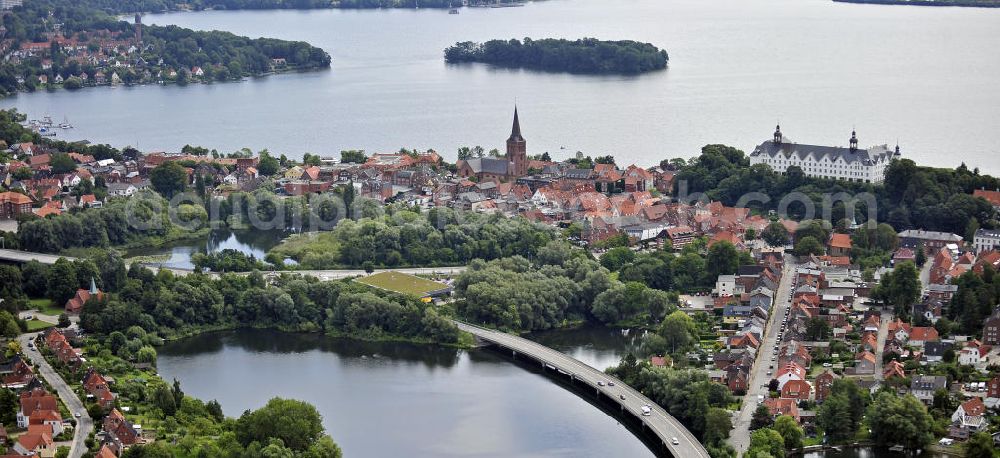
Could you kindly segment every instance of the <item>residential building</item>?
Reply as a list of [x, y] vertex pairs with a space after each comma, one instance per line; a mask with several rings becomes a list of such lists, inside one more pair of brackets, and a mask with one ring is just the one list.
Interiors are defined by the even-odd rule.
[[797, 167], [807, 176], [870, 183], [881, 183], [884, 179], [886, 169], [891, 160], [900, 156], [899, 148], [891, 149], [886, 145], [876, 146], [865, 149], [859, 148], [856, 132], [852, 132], [848, 148], [793, 143], [785, 137], [777, 126], [772, 139], [757, 146], [749, 156], [750, 165], [765, 164], [780, 174], [785, 174], [790, 167]]
[[0, 195], [0, 219], [13, 219], [22, 214], [29, 214], [32, 212], [31, 208], [32, 202], [31, 198], [23, 194], [12, 192], [2, 192]]
[[980, 253], [992, 250], [1000, 246], [1000, 230], [988, 229], [978, 229], [974, 236], [973, 246], [975, 253]]
[[993, 346], [1000, 345], [1000, 306], [994, 310], [992, 315], [985, 320], [982, 334], [983, 338], [982, 340], [983, 344]]
[[841, 377], [828, 369], [816, 377], [815, 382], [815, 397], [816, 401], [821, 403], [830, 395], [833, 382]]
[[917, 375], [912, 378], [910, 390], [912, 395], [928, 406], [933, 402], [934, 393], [939, 390], [947, 389], [947, 377], [943, 376]]
[[987, 423], [985, 413], [986, 408], [982, 400], [978, 397], [974, 397], [959, 406], [953, 414], [951, 418], [954, 426], [973, 432], [979, 431], [987, 427]]
[[99, 300], [103, 300], [105, 294], [97, 288], [94, 280], [92, 277], [90, 289], [78, 289], [73, 298], [69, 299], [65, 305], [65, 311], [69, 314], [79, 314], [82, 310], [83, 306], [92, 298]]
[[922, 245], [926, 251], [933, 253], [950, 244], [957, 244], [962, 243], [963, 238], [958, 235], [950, 233], [932, 231], [916, 230], [911, 229], [903, 231], [898, 234], [900, 246], [913, 249]]

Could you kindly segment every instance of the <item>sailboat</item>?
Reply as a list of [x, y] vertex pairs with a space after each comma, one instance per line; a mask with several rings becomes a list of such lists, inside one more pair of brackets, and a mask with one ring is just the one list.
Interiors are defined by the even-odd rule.
[[62, 123], [57, 126], [63, 129], [71, 129], [74, 127], [68, 122], [68, 117], [64, 117], [64, 119]]

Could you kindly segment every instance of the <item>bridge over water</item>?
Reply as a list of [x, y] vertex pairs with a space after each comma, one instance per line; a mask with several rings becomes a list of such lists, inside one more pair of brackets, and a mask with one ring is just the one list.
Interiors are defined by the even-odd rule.
[[[461, 331], [469, 332], [481, 340], [512, 351], [514, 355], [530, 358], [545, 366], [566, 374], [575, 383], [581, 383], [593, 388], [599, 394], [618, 404], [624, 411], [636, 417], [644, 428], [651, 431], [674, 457], [685, 458], [709, 458], [709, 454], [698, 440], [681, 423], [652, 401], [620, 380], [563, 353], [532, 341], [513, 335], [461, 322], [454, 321]], [[642, 415], [642, 408], [645, 404], [652, 408], [649, 415]], [[598, 386], [598, 381], [605, 382], [604, 386]], [[613, 386], [607, 385], [609, 381], [614, 382]], [[675, 437], [678, 443], [673, 443]]]

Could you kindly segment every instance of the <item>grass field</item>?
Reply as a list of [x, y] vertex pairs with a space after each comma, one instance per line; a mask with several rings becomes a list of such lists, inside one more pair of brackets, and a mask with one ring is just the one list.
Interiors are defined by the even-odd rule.
[[64, 312], [64, 308], [56, 305], [50, 299], [44, 298], [38, 299], [30, 299], [29, 302], [30, 307], [37, 309], [41, 314], [57, 316]]
[[444, 284], [428, 280], [412, 275], [396, 272], [382, 272], [380, 273], [356, 279], [357, 282], [382, 289], [421, 297], [425, 296], [429, 292], [447, 288], [448, 286]]
[[55, 326], [53, 324], [41, 321], [37, 319], [33, 319], [28, 321], [27, 322], [28, 332], [34, 332]]

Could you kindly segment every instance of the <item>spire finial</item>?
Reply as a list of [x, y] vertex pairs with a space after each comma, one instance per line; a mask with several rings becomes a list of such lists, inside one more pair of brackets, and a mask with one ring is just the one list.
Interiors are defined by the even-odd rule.
[[519, 123], [518, 109], [515, 103], [515, 107], [513, 121], [512, 130], [510, 139], [519, 141], [523, 139]]

